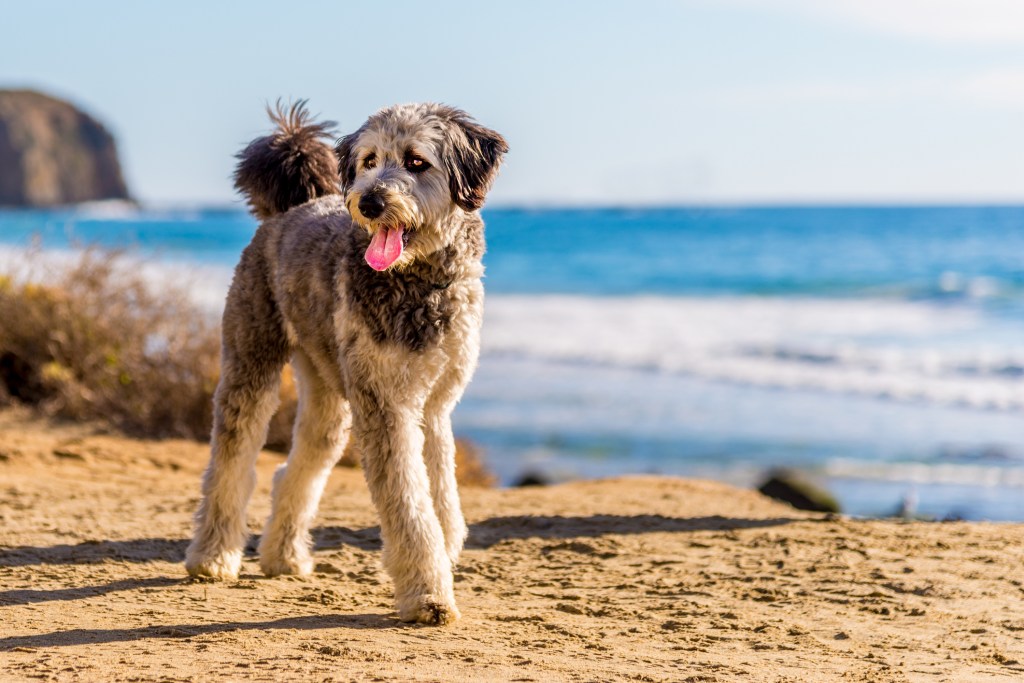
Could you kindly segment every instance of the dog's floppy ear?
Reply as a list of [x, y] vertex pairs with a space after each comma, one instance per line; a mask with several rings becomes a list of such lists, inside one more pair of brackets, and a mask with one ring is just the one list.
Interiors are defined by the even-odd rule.
[[339, 140], [335, 149], [339, 162], [338, 168], [343, 192], [347, 192], [355, 178], [357, 160], [354, 155], [356, 141], [361, 133], [362, 129], [353, 133], [345, 136]]
[[449, 184], [453, 202], [468, 212], [480, 208], [497, 173], [502, 157], [509, 150], [506, 141], [499, 133], [478, 124], [462, 111], [452, 110], [449, 126], [445, 133], [445, 151], [444, 160], [449, 176]]

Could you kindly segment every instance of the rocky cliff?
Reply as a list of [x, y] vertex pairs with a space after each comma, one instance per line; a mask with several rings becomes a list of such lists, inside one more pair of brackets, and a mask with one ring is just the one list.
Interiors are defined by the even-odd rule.
[[129, 199], [119, 163], [114, 139], [102, 124], [67, 102], [34, 91], [20, 90], [0, 90], [0, 206], [42, 207], [105, 199]]

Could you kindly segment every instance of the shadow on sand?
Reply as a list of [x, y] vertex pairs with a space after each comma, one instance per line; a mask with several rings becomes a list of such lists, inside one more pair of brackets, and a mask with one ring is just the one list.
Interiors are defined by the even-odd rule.
[[40, 565], [62, 565], [97, 564], [108, 561], [137, 562], [165, 561], [178, 562], [183, 560], [188, 541], [184, 539], [146, 538], [117, 541], [87, 541], [73, 545], [63, 544], [43, 547], [21, 546], [0, 550], [0, 567], [6, 567]]
[[[773, 518], [763, 519], [730, 518], [721, 516], [684, 518], [650, 515], [540, 516], [523, 515], [492, 518], [471, 524], [467, 548], [487, 548], [503, 540], [532, 538], [551, 539], [566, 539], [621, 534], [639, 534], [657, 532], [723, 531], [780, 526], [796, 521], [810, 521], [814, 519]], [[0, 567], [47, 565], [95, 564], [112, 561], [145, 563], [155, 561], [182, 562], [188, 539], [146, 538], [120, 541], [88, 541], [73, 545], [58, 545], [45, 547], [19, 546], [0, 551]], [[381, 548], [380, 528], [376, 526], [360, 529], [332, 526], [313, 529], [314, 549], [321, 550], [348, 546], [366, 550], [377, 550]], [[258, 536], [253, 536], [246, 550], [251, 554], [258, 543]]]
[[338, 628], [361, 629], [417, 628], [400, 622], [396, 617], [379, 614], [333, 614], [290, 617], [269, 621], [251, 622], [228, 622], [204, 624], [158, 625], [137, 628], [115, 629], [74, 629], [35, 635], [16, 636], [0, 638], [0, 651], [9, 651], [16, 648], [56, 647], [137, 641], [151, 639], [186, 638], [208, 634], [252, 630], [267, 631], [281, 629], [310, 630]]
[[112, 582], [107, 584], [48, 590], [18, 589], [4, 591], [0, 592], [0, 606], [20, 605], [56, 601], [63, 601], [84, 599], [104, 595], [115, 592], [149, 588], [159, 588], [182, 584], [185, 580], [180, 577], [176, 578], [166, 577], [149, 577], [151, 578], [126, 579]]
[[706, 517], [680, 518], [646, 514], [636, 515], [600, 515], [580, 516], [539, 516], [531, 515], [496, 517], [470, 525], [470, 532], [466, 547], [471, 548], [487, 548], [501, 541], [512, 539], [538, 538], [543, 539], [564, 539], [663, 532], [723, 531], [780, 526], [796, 521], [806, 521], [788, 518], [748, 519], [717, 516]]

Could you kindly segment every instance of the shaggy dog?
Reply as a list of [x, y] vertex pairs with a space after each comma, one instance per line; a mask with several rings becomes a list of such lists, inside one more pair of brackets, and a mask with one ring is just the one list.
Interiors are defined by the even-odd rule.
[[235, 181], [262, 223], [237, 266], [224, 310], [221, 378], [215, 396], [211, 459], [202, 482], [203, 497], [185, 564], [191, 575], [235, 579], [248, 535], [245, 509], [255, 482], [254, 463], [277, 403], [281, 370], [290, 359], [299, 382], [299, 408], [290, 455], [273, 479], [272, 512], [259, 543], [260, 565], [265, 575], [304, 574], [312, 570], [310, 528], [327, 478], [351, 432], [381, 524], [384, 565], [393, 580], [400, 619], [440, 625], [458, 617], [451, 574], [467, 533], [456, 486], [451, 413], [476, 367], [482, 315], [484, 228], [479, 211], [508, 145], [499, 134], [476, 123], [462, 111], [439, 104], [402, 105], [380, 110], [334, 148], [325, 142], [330, 124], [313, 123], [301, 104], [271, 113], [277, 131], [252, 142], [240, 155]]

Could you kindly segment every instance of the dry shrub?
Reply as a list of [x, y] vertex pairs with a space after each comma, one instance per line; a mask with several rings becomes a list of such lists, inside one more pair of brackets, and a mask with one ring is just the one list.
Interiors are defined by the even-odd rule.
[[[86, 249], [71, 263], [57, 267], [30, 253], [18, 271], [0, 275], [0, 403], [15, 401], [35, 406], [47, 414], [74, 420], [102, 420], [132, 435], [155, 438], [180, 437], [207, 441], [211, 429], [212, 397], [218, 380], [220, 336], [218, 324], [196, 307], [185, 289], [168, 285], [159, 291], [142, 273], [139, 263], [117, 252]], [[281, 382], [281, 406], [270, 425], [266, 447], [287, 453], [297, 406], [297, 391], [291, 368], [287, 367]], [[456, 444], [460, 484], [492, 486], [494, 478], [486, 468], [476, 447], [461, 439]], [[353, 465], [358, 461], [348, 452], [342, 462]]]
[[45, 412], [71, 419], [103, 419], [130, 433], [144, 436], [205, 438], [209, 433], [211, 397], [217, 382], [219, 345], [216, 327], [194, 307], [184, 291], [170, 288], [158, 294], [133, 264], [119, 254], [88, 249], [69, 265], [57, 267], [30, 256], [25, 273], [4, 277], [0, 290], [0, 377], [8, 396], [41, 407]]
[[497, 483], [497, 478], [486, 466], [484, 457], [479, 447], [466, 439], [456, 438], [456, 473], [459, 484], [467, 486], [492, 487]]

